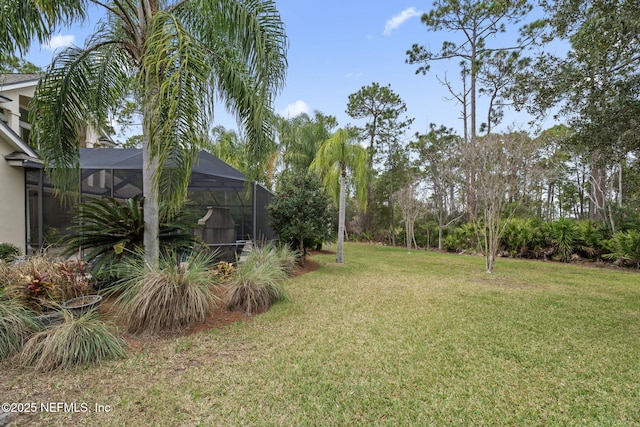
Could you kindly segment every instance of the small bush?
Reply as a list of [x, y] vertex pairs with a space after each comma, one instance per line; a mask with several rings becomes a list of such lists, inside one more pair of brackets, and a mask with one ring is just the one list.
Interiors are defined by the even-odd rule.
[[551, 234], [554, 246], [561, 262], [571, 262], [571, 256], [575, 249], [576, 241], [578, 237], [578, 230], [575, 221], [561, 217], [559, 220], [551, 224]]
[[31, 366], [40, 371], [51, 371], [57, 369], [67, 369], [108, 360], [126, 357], [125, 345], [122, 339], [114, 333], [110, 326], [98, 318], [98, 312], [94, 310], [75, 318], [71, 313], [64, 311], [64, 322], [61, 324], [33, 335], [26, 343], [20, 355], [21, 363], [25, 366]]
[[90, 291], [83, 261], [71, 261], [60, 262], [44, 254], [27, 257], [27, 259], [14, 265], [6, 265], [0, 268], [0, 274], [6, 282], [5, 288], [8, 295], [33, 308], [40, 309], [49, 305], [59, 304], [69, 299], [87, 295]]
[[275, 250], [253, 250], [239, 267], [228, 284], [226, 299], [228, 308], [241, 310], [248, 314], [253, 314], [265, 311], [275, 303], [289, 299], [282, 285], [282, 281], [288, 277], [281, 261], [276, 254]]
[[31, 311], [11, 300], [4, 297], [2, 289], [0, 287], [0, 360], [20, 351], [28, 337], [39, 330], [40, 326], [35, 319], [35, 314]]
[[[84, 258], [91, 264], [94, 271], [103, 270], [109, 274], [127, 255], [143, 247], [144, 224], [143, 201], [141, 197], [137, 196], [121, 203], [117, 200], [112, 198], [93, 198], [89, 199], [74, 211], [73, 225], [69, 229], [76, 233], [64, 236], [59, 242], [67, 247], [62, 254], [66, 256], [76, 253], [80, 248], [85, 251]], [[194, 235], [192, 230], [197, 222], [193, 212], [184, 210], [172, 217], [168, 215], [167, 210], [161, 207], [160, 213], [159, 237], [161, 249], [165, 251], [184, 251], [199, 243], [198, 238]]]
[[10, 243], [0, 243], [0, 260], [7, 262], [12, 262], [17, 257], [21, 255], [20, 249], [16, 246]]
[[146, 333], [155, 334], [160, 332], [180, 329], [194, 322], [203, 320], [210, 311], [214, 302], [219, 300], [212, 288], [217, 284], [217, 275], [212, 269], [214, 264], [212, 259], [215, 254], [207, 252], [196, 252], [185, 261], [181, 261], [177, 255], [171, 254], [161, 257], [156, 268], [136, 258], [121, 271], [125, 278], [112, 287], [110, 292], [121, 292], [116, 302], [122, 306], [121, 312], [128, 326], [128, 331], [135, 334]]
[[444, 238], [443, 245], [447, 251], [463, 252], [469, 250], [480, 252], [481, 250], [479, 235], [480, 231], [477, 225], [472, 223], [466, 223], [456, 228]]
[[257, 263], [273, 262], [279, 265], [287, 275], [291, 275], [296, 267], [302, 261], [302, 256], [299, 250], [293, 250], [289, 245], [285, 244], [268, 243], [263, 245], [254, 244], [251, 254], [251, 257], [256, 258]]
[[610, 253], [603, 255], [604, 258], [611, 260], [620, 265], [627, 266], [632, 266], [636, 268], [640, 268], [640, 231], [632, 230], [621, 232], [617, 232], [608, 242]]

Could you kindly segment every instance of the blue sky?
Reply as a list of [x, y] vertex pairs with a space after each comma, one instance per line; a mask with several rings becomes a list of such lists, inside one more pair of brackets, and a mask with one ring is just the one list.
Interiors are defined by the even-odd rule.
[[[290, 45], [288, 56], [289, 65], [286, 86], [275, 102], [275, 111], [284, 116], [294, 116], [301, 112], [312, 113], [317, 110], [337, 117], [339, 125], [358, 124], [345, 113], [349, 95], [356, 92], [362, 87], [377, 82], [381, 85], [387, 85], [405, 101], [408, 108], [407, 115], [416, 119], [411, 132], [425, 132], [430, 122], [455, 128], [461, 134], [460, 105], [445, 99], [450, 95], [436, 78], [447, 76], [455, 83], [459, 74], [457, 61], [437, 62], [427, 76], [415, 74], [416, 66], [405, 64], [406, 52], [414, 43], [427, 44], [435, 50], [440, 48], [442, 41], [452, 39], [453, 35], [446, 33], [429, 33], [420, 20], [420, 15], [431, 7], [431, 1], [406, 3], [384, 0], [325, 0], [321, 1], [301, 0], [277, 0], [277, 6], [285, 23]], [[80, 27], [63, 29], [53, 40], [50, 46], [33, 46], [28, 59], [41, 66], [46, 66], [51, 59], [54, 49], [72, 43], [82, 45], [84, 38], [93, 31], [93, 23]], [[511, 124], [528, 131], [527, 116], [508, 113], [502, 129]], [[235, 120], [226, 114], [221, 106], [216, 109], [215, 122], [228, 128], [235, 128]], [[94, 9], [89, 12], [96, 21], [99, 17]], [[546, 128], [553, 123], [545, 123]]]

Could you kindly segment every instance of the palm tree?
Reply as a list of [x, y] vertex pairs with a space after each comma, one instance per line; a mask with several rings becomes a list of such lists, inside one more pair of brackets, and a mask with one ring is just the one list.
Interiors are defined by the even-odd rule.
[[354, 178], [356, 197], [361, 207], [365, 209], [367, 200], [368, 160], [368, 153], [366, 149], [358, 144], [353, 132], [340, 128], [333, 136], [324, 141], [311, 165], [311, 169], [319, 173], [323, 178], [323, 186], [334, 193], [334, 197], [338, 203], [339, 207], [338, 230], [338, 246], [336, 262], [343, 263], [343, 251], [345, 228], [347, 174], [350, 170]]
[[319, 111], [314, 111], [313, 119], [307, 113], [302, 113], [292, 118], [288, 118], [280, 117], [278, 121], [278, 133], [282, 158], [283, 169], [291, 171], [294, 173], [304, 173], [309, 170], [310, 164], [314, 159], [321, 144], [331, 136], [332, 129], [338, 125], [335, 116], [328, 116]]
[[224, 100], [227, 108], [238, 116], [245, 129], [249, 154], [258, 160], [264, 157], [263, 150], [271, 139], [272, 98], [283, 87], [286, 68], [287, 37], [274, 0], [223, 0], [209, 1], [187, 0], [0, 0], [1, 22], [9, 32], [0, 36], [0, 51], [27, 51], [31, 39], [46, 40], [58, 27], [86, 21], [86, 9], [91, 5], [104, 9], [106, 15], [83, 48], [69, 47], [57, 56], [39, 83], [31, 107], [32, 135], [54, 181], [62, 191], [74, 188], [79, 166], [77, 145], [79, 129], [86, 124], [100, 128], [106, 124], [110, 113], [133, 92], [141, 107], [142, 127], [144, 217], [145, 225], [144, 247], [146, 260], [155, 263], [158, 258], [158, 209], [160, 196], [174, 212], [185, 199], [192, 162], [206, 136], [213, 113], [213, 101], [216, 96]]

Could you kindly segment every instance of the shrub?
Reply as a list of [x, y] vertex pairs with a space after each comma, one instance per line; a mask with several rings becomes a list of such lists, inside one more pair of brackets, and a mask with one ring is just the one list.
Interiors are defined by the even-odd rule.
[[21, 363], [25, 366], [33, 366], [36, 370], [51, 371], [59, 368], [66, 369], [107, 360], [126, 357], [123, 340], [113, 332], [110, 326], [99, 319], [97, 311], [94, 310], [75, 318], [71, 313], [64, 311], [64, 322], [56, 326], [33, 335], [24, 346], [20, 355]]
[[286, 174], [279, 180], [276, 194], [268, 207], [271, 220], [271, 226], [278, 235], [281, 241], [290, 244], [304, 254], [307, 247], [314, 246], [325, 241], [333, 240], [333, 211], [329, 196], [322, 190], [320, 180], [313, 174], [302, 175]]
[[295, 268], [299, 265], [301, 261], [302, 255], [299, 251], [291, 249], [288, 245], [275, 245], [275, 255], [279, 263], [283, 269], [286, 274], [290, 275], [294, 272]]
[[35, 319], [35, 314], [31, 311], [16, 303], [16, 302], [5, 297], [1, 287], [0, 289], [0, 360], [1, 360], [21, 350], [28, 337], [39, 330], [40, 326]]
[[454, 229], [454, 230], [445, 237], [443, 244], [446, 250], [451, 251], [460, 252], [468, 250], [480, 251], [480, 244], [479, 235], [480, 231], [477, 225], [473, 223], [466, 223]]
[[0, 260], [7, 262], [12, 262], [16, 257], [20, 256], [21, 252], [18, 247], [10, 243], [0, 243]]
[[618, 264], [634, 266], [636, 268], [640, 268], [640, 233], [636, 230], [628, 230], [623, 232], [617, 232], [607, 243], [610, 253], [603, 255], [604, 258], [612, 260]]
[[251, 252], [243, 263], [238, 266], [237, 270], [229, 282], [227, 289], [226, 300], [228, 308], [241, 310], [248, 314], [252, 314], [265, 311], [275, 303], [287, 300], [288, 296], [281, 283], [287, 276], [281, 260], [273, 249], [265, 251], [259, 249]]
[[551, 224], [551, 235], [556, 252], [562, 262], [570, 262], [575, 246], [578, 231], [574, 221], [566, 218], [560, 218], [559, 220]]
[[[103, 269], [109, 271], [121, 261], [125, 255], [133, 252], [142, 247], [144, 230], [143, 209], [143, 201], [141, 197], [137, 196], [121, 203], [112, 198], [92, 198], [74, 211], [73, 226], [69, 227], [74, 233], [63, 237], [59, 242], [67, 247], [62, 254], [66, 256], [74, 254], [81, 248], [85, 250], [84, 259], [92, 264], [93, 270], [97, 271]], [[159, 236], [161, 248], [165, 251], [183, 251], [189, 249], [199, 241], [192, 231], [197, 225], [196, 219], [186, 210], [174, 217], [168, 217], [165, 213], [161, 213]]]
[[216, 264], [215, 274], [216, 273], [220, 281], [225, 281], [229, 279], [232, 274], [236, 271], [236, 266], [229, 262], [225, 261], [221, 261]]
[[602, 243], [607, 240], [607, 238], [605, 230], [601, 223], [590, 220], [585, 220], [576, 222], [576, 238], [575, 251], [579, 253], [581, 256], [592, 259], [600, 257], [606, 250]]
[[6, 283], [6, 292], [10, 296], [33, 308], [39, 309], [48, 305], [60, 303], [72, 298], [87, 295], [90, 291], [87, 277], [85, 273], [85, 264], [81, 261], [70, 260], [62, 262], [56, 260], [45, 254], [31, 256], [16, 264], [2, 267], [1, 273]]
[[537, 225], [533, 220], [520, 218], [510, 218], [505, 226], [505, 230], [502, 239], [502, 243], [505, 250], [513, 257], [528, 257], [531, 250]]
[[212, 259], [216, 254], [204, 252], [195, 252], [183, 261], [174, 253], [162, 255], [157, 267], [146, 263], [139, 257], [132, 258], [122, 271], [124, 278], [113, 286], [109, 292], [121, 292], [116, 301], [121, 307], [121, 313], [128, 326], [128, 331], [132, 333], [147, 333], [154, 334], [164, 331], [176, 330], [205, 318], [218, 298], [213, 290], [213, 285], [217, 284], [217, 276], [212, 268], [214, 264]]
[[277, 244], [272, 242], [270, 243], [261, 245], [257, 244], [253, 244], [252, 257], [256, 258], [256, 262], [260, 263], [269, 262], [273, 262], [279, 265], [287, 275], [291, 275], [296, 267], [301, 261], [301, 253], [297, 250], [293, 250], [289, 245], [283, 244]]

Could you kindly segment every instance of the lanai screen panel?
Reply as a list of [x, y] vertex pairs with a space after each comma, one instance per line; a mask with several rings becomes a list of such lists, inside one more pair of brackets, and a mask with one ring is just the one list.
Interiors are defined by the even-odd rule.
[[[199, 214], [205, 215], [209, 206], [228, 208], [236, 227], [237, 240], [272, 238], [273, 234], [269, 228], [265, 202], [269, 203], [271, 194], [261, 186], [247, 180], [242, 173], [208, 153], [201, 151], [193, 166], [188, 195], [190, 205], [196, 209]], [[140, 149], [130, 148], [123, 149], [103, 148], [80, 148], [80, 200], [84, 200], [88, 197], [112, 197], [119, 200], [124, 200], [142, 194], [142, 153]], [[67, 227], [71, 225], [71, 217], [68, 212], [72, 206], [62, 204], [54, 195], [54, 188], [45, 176], [42, 187], [42, 211], [46, 213], [44, 220], [46, 232], [55, 235], [68, 233]], [[31, 232], [30, 241], [35, 241], [37, 236], [35, 211], [38, 211], [38, 172], [33, 170], [28, 176], [29, 209], [32, 214], [28, 220]]]

